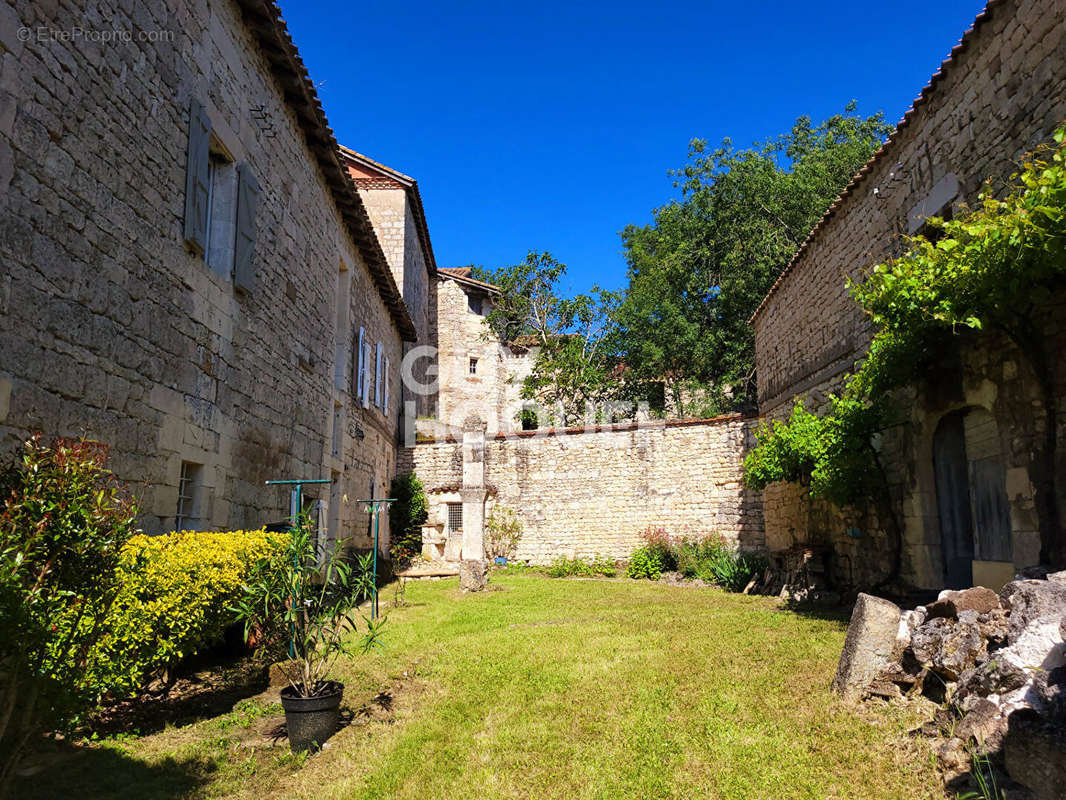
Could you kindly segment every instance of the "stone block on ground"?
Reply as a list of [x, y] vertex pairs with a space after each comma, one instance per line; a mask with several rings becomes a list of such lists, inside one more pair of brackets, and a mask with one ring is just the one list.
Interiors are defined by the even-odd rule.
[[469, 560], [463, 560], [460, 564], [460, 589], [467, 592], [474, 592], [484, 590], [487, 584], [488, 562], [483, 560]]
[[1004, 762], [1011, 777], [1031, 790], [1037, 800], [1062, 800], [1066, 795], [1066, 726], [1046, 720], [1034, 711], [1024, 708], [1010, 715], [1004, 745]]
[[1009, 628], [1008, 641], [1012, 646], [1027, 628], [1035, 621], [1043, 619], [1054, 619], [1059, 625], [1066, 614], [1066, 584], [1044, 580], [1018, 580], [1006, 585], [1000, 595], [1004, 605], [1009, 611]]
[[978, 586], [963, 590], [946, 590], [940, 593], [938, 599], [927, 607], [927, 618], [941, 617], [956, 618], [960, 612], [969, 611], [974, 611], [980, 614], [986, 614], [1001, 607], [999, 595], [990, 589]]
[[834, 690], [847, 698], [858, 698], [869, 683], [882, 671], [898, 660], [901, 654], [897, 645], [902, 610], [890, 601], [860, 592], [855, 604], [837, 671], [832, 685]]

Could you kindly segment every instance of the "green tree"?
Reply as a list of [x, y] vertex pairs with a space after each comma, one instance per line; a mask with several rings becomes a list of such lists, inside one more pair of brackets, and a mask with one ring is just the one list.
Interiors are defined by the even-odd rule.
[[418, 555], [421, 551], [422, 543], [422, 527], [428, 516], [428, 505], [423, 483], [414, 472], [395, 476], [391, 484], [391, 496], [396, 499], [390, 511], [390, 555], [395, 562]]
[[890, 129], [880, 113], [864, 118], [856, 114], [854, 101], [842, 113], [814, 126], [809, 117], [799, 117], [790, 132], [744, 150], [735, 149], [728, 139], [711, 151], [704, 140], [691, 141], [688, 164], [673, 173], [684, 197], [655, 210], [652, 224], [626, 227], [621, 234], [629, 268], [627, 289], [617, 315], [616, 348], [626, 367], [627, 381], [635, 385], [661, 381], [680, 413], [686, 413], [686, 398], [694, 387], [703, 387], [711, 399], [704, 412], [755, 407], [754, 337], [748, 320], [772, 284], [836, 196], [874, 152]]
[[507, 342], [528, 339], [538, 350], [533, 369], [523, 384], [522, 396], [539, 404], [564, 424], [575, 424], [583, 420], [588, 404], [599, 404], [616, 396], [618, 388], [612, 346], [613, 313], [619, 301], [619, 294], [593, 287], [590, 293], [564, 297], [560, 285], [567, 268], [549, 253], [530, 251], [522, 263], [490, 271], [474, 267], [476, 277], [496, 285], [502, 290], [486, 320], [494, 334]]

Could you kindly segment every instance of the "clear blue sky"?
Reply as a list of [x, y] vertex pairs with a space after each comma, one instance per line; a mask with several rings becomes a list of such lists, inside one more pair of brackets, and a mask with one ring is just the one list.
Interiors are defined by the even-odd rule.
[[820, 121], [856, 98], [864, 115], [880, 110], [895, 124], [981, 8], [984, 0], [870, 0], [803, 2], [684, 3], [668, 0], [646, 4], [543, 2], [529, 4], [281, 0], [282, 9], [340, 143], [418, 179], [439, 266], [478, 264], [492, 267], [521, 261], [528, 249], [549, 250], [569, 267], [567, 291], [583, 291], [595, 283], [612, 289], [625, 283], [625, 266], [618, 233], [628, 222], [648, 223], [652, 210], [677, 194], [666, 172], [683, 164], [692, 137], [746, 144], [786, 131], [801, 113]]

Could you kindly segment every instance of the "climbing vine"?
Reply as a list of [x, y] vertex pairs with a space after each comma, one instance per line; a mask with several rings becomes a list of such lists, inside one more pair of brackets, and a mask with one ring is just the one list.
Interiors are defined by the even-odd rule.
[[[875, 332], [868, 353], [840, 394], [829, 396], [827, 413], [817, 417], [798, 400], [788, 419], [760, 426], [756, 446], [745, 459], [746, 484], [757, 489], [777, 480], [808, 484], [811, 495], [845, 507], [871, 495], [884, 478], [877, 461], [876, 434], [893, 421], [890, 392], [910, 383], [928, 369], [945, 342], [965, 331], [996, 331], [1018, 345], [1041, 389], [1045, 415], [1044, 472], [1048, 486], [1054, 486], [1057, 421], [1049, 355], [1035, 310], [1066, 282], [1066, 125], [1054, 133], [1054, 142], [1029, 153], [1002, 192], [986, 183], [974, 208], [962, 208], [953, 220], [928, 219], [930, 234], [910, 237], [905, 254], [875, 266], [862, 282], [849, 282], [850, 292], [874, 322]], [[1042, 525], [1058, 531], [1058, 514], [1053, 491], [1047, 489], [1037, 500]]]

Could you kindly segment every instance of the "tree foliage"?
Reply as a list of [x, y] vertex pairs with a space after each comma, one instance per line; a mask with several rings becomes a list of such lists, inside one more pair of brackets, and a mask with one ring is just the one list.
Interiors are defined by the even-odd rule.
[[395, 476], [391, 483], [391, 495], [396, 501], [390, 510], [390, 554], [394, 562], [410, 558], [419, 554], [422, 546], [422, 527], [428, 516], [428, 505], [423, 483], [414, 472]]
[[[869, 351], [840, 396], [832, 396], [829, 414], [817, 420], [798, 402], [789, 419], [761, 429], [757, 447], [746, 458], [746, 480], [756, 488], [777, 480], [810, 482], [812, 496], [823, 496], [841, 506], [866, 495], [872, 439], [888, 418], [888, 394], [927, 372], [939, 347], [965, 331], [994, 331], [1011, 338], [1026, 359], [1043, 394], [1045, 416], [1043, 457], [1047, 489], [1037, 495], [1044, 530], [1059, 531], [1058, 513], [1054, 498], [1057, 428], [1055, 398], [1049, 359], [1036, 310], [1066, 283], [1066, 127], [1055, 132], [1054, 143], [1029, 154], [1003, 191], [987, 183], [973, 209], [964, 207], [950, 220], [930, 219], [930, 227], [937, 235], [912, 237], [904, 255], [875, 266], [862, 282], [851, 282], [851, 293], [871, 317], [876, 329]], [[1043, 553], [1050, 562], [1061, 562], [1066, 553]]]
[[572, 424], [582, 421], [588, 404], [598, 404], [615, 396], [618, 384], [614, 371], [615, 362], [610, 349], [614, 309], [618, 302], [618, 294], [593, 287], [590, 293], [566, 297], [560, 287], [567, 268], [549, 253], [530, 251], [523, 263], [490, 271], [475, 268], [476, 276], [500, 287], [501, 291], [486, 319], [492, 331], [504, 341], [538, 348], [532, 372], [523, 383], [522, 396], [541, 405], [555, 421]]
[[753, 334], [747, 321], [780, 272], [837, 195], [876, 149], [889, 129], [880, 113], [866, 119], [856, 114], [854, 102], [841, 113], [815, 126], [808, 117], [800, 117], [788, 133], [740, 151], [727, 139], [713, 151], [699, 138], [690, 144], [689, 162], [674, 174], [685, 196], [656, 210], [651, 225], [627, 227], [622, 234], [629, 269], [628, 286], [617, 314], [619, 351], [631, 382], [665, 381], [670, 398], [683, 414], [686, 397], [693, 388], [702, 386], [711, 393], [709, 411], [752, 408], [755, 402]]

